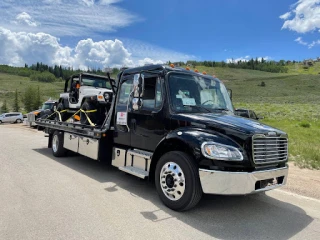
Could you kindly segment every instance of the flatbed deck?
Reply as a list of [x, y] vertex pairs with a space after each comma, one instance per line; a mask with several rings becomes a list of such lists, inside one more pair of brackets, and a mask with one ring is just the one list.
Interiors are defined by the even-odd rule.
[[48, 130], [50, 129], [54, 130], [58, 130], [66, 132], [73, 133], [84, 136], [91, 137], [96, 139], [100, 139], [104, 133], [111, 129], [107, 129], [103, 128], [100, 126], [96, 126], [84, 125], [79, 123], [61, 122], [54, 120], [42, 119], [40, 119], [36, 121], [37, 125], [44, 128]]

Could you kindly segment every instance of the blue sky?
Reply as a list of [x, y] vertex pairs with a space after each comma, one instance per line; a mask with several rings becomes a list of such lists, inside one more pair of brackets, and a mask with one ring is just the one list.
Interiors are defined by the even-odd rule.
[[320, 56], [320, 0], [236, 0], [214, 1], [204, 0], [192, 1], [164, 0], [160, 1], [130, 0], [29, 0], [22, 1], [14, 0], [1, 0], [0, 9], [0, 63], [14, 65], [21, 65], [25, 62], [30, 63], [37, 61], [42, 61], [51, 64], [70, 65], [83, 68], [89, 66], [101, 67], [126, 65], [130, 66], [170, 61], [204, 60], [226, 61], [232, 59], [247, 59], [253, 57], [262, 57], [275, 60], [285, 59], [298, 60]]

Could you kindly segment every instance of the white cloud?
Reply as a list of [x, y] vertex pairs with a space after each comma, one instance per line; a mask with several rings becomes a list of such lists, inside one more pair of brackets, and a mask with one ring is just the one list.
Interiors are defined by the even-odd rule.
[[280, 18], [285, 20], [289, 18], [291, 16], [291, 12], [288, 12], [284, 14], [279, 17]]
[[16, 16], [16, 20], [12, 22], [14, 22], [16, 24], [26, 25], [32, 27], [37, 27], [39, 24], [33, 20], [31, 16], [27, 13], [25, 12], [23, 12], [21, 13]]
[[316, 40], [318, 41], [313, 41], [312, 43], [308, 44], [308, 48], [310, 49], [314, 47], [316, 45], [320, 45], [320, 40]]
[[[101, 32], [111, 32], [117, 29], [127, 26], [140, 19], [139, 18], [126, 10], [115, 5], [120, 0], [102, 0], [98, 1], [90, 0], [30, 0], [26, 1], [14, 0], [0, 0], [0, 18], [1, 26], [16, 32], [23, 31], [31, 32], [35, 33], [40, 32], [45, 32], [52, 35], [61, 37], [64, 36], [86, 36]], [[16, 24], [17, 19], [27, 24]]]
[[[234, 60], [234, 58], [230, 58], [226, 59], [226, 62], [229, 63], [236, 63], [240, 61], [245, 62], [247, 62], [251, 60], [252, 58], [253, 57], [251, 57], [248, 55], [244, 57], [235, 58]], [[262, 60], [262, 58], [266, 61], [272, 59], [268, 56], [264, 56], [266, 57], [259, 57], [256, 59], [259, 59], [257, 60], [261, 62]], [[253, 58], [255, 60], [256, 58]]]
[[298, 38], [293, 41], [295, 41], [302, 45], [308, 45], [308, 43], [302, 40], [302, 37], [298, 37]]
[[[292, 6], [292, 10], [280, 16], [285, 21], [282, 27], [282, 29], [287, 29], [298, 32], [299, 33], [305, 33], [314, 31], [320, 29], [320, 0], [300, 0], [293, 5]], [[294, 17], [290, 19], [291, 15]]]
[[136, 55], [132, 54], [125, 46], [122, 41], [117, 39], [113, 40], [95, 41], [89, 38], [88, 39], [80, 40], [75, 47], [62, 46], [59, 39], [49, 34], [41, 33], [14, 32], [4, 28], [0, 27], [0, 57], [0, 61], [2, 64], [6, 64], [14, 66], [23, 66], [25, 63], [30, 64], [37, 62], [42, 62], [51, 65], [55, 64], [83, 69], [92, 68], [119, 67], [126, 66], [130, 67], [140, 65], [162, 63], [166, 61], [148, 56], [141, 57], [141, 53]]
[[320, 40], [313, 41], [310, 43], [303, 41], [302, 37], [298, 37], [298, 38], [293, 41], [295, 41], [300, 44], [306, 46], [308, 46], [309, 50], [310, 49], [317, 45], [320, 45]]
[[160, 60], [154, 60], [149, 58], [145, 58], [143, 59], [138, 61], [139, 65], [139, 66], [143, 66], [147, 64], [163, 64], [164, 62]]
[[149, 44], [141, 41], [130, 39], [123, 39], [123, 41], [128, 51], [132, 53], [132, 59], [136, 62], [142, 59], [148, 58], [160, 60], [163, 62], [172, 61], [170, 62], [185, 61], [192, 59], [197, 59], [197, 57], [193, 55], [185, 54], [173, 50], [167, 49]]

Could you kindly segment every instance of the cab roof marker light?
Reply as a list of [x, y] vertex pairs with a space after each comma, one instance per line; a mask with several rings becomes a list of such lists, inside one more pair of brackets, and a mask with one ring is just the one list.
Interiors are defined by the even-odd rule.
[[201, 74], [206, 75], [207, 75], [207, 73], [205, 71]]
[[173, 68], [175, 67], [174, 64], [170, 64], [170, 67]]
[[199, 73], [199, 71], [197, 69], [193, 70], [197, 73]]
[[188, 67], [184, 68], [188, 71], [190, 71], [190, 68]]

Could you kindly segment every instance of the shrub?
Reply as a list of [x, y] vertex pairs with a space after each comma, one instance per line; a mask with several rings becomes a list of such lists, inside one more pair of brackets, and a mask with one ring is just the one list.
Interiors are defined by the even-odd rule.
[[54, 75], [52, 73], [45, 71], [46, 72], [39, 73], [35, 73], [30, 76], [31, 81], [48, 82], [52, 82], [56, 81], [56, 79]]
[[303, 122], [299, 123], [299, 126], [305, 128], [310, 128], [311, 126], [311, 124], [307, 122]]

